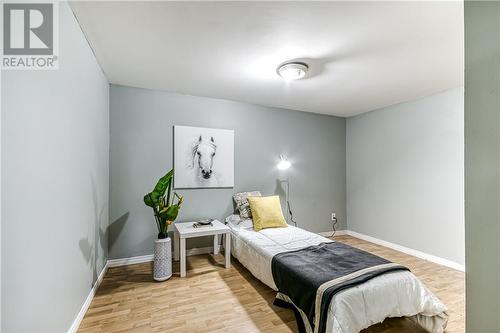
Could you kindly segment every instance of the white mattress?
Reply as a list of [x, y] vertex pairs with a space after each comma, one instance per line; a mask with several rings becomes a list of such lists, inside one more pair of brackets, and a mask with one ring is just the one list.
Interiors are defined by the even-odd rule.
[[[334, 296], [330, 305], [327, 321], [327, 333], [355, 333], [376, 323], [382, 322], [386, 317], [399, 317], [406, 316], [418, 323], [428, 331], [438, 333], [443, 332], [447, 322], [446, 307], [410, 272], [403, 271], [389, 273], [372, 279], [358, 286], [350, 288], [340, 292]], [[228, 225], [231, 229], [232, 253], [255, 277], [276, 291], [271, 270], [271, 260], [274, 255], [283, 252], [302, 248], [324, 242], [332, 242], [329, 239], [296, 227], [276, 228], [266, 229], [256, 232], [251, 228], [251, 223], [236, 224], [229, 221]]]

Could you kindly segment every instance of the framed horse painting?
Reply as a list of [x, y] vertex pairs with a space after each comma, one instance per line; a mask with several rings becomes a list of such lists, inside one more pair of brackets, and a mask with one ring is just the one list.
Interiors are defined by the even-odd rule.
[[175, 188], [209, 188], [234, 187], [234, 130], [179, 126], [174, 126], [174, 184]]

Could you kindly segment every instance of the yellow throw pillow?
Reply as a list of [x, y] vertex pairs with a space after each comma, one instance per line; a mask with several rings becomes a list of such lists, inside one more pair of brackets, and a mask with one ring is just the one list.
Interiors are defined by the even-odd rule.
[[285, 220], [282, 212], [281, 207], [279, 196], [269, 196], [267, 197], [248, 197], [247, 199], [249, 203], [253, 218], [253, 225], [255, 231], [259, 231], [265, 228], [286, 227], [288, 226]]

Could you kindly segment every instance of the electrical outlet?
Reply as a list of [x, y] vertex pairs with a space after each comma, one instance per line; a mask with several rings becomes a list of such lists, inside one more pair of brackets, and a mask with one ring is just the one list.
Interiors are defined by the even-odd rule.
[[331, 214], [331, 219], [333, 222], [336, 218], [336, 214], [337, 213], [333, 212]]

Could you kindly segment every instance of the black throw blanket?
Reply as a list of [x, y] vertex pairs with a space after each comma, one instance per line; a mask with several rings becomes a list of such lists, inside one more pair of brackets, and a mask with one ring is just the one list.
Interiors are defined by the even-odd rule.
[[[315, 246], [311, 246], [306, 248], [277, 254], [272, 259], [272, 272], [274, 280], [279, 292], [287, 296], [293, 303], [297, 307], [305, 313], [311, 326], [315, 332], [325, 333], [328, 308], [334, 295], [340, 291], [360, 284], [385, 273], [398, 270], [409, 270], [405, 267], [395, 264], [385, 259], [339, 242], [326, 242]], [[296, 316], [301, 329], [301, 316]], [[281, 305], [278, 300], [275, 305]]]

